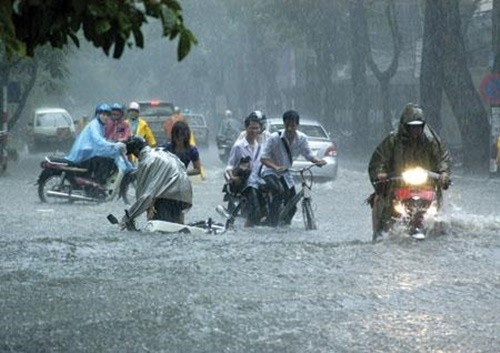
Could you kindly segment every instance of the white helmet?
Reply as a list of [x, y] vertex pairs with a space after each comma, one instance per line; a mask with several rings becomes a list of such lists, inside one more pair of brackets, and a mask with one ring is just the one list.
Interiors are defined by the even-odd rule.
[[128, 110], [134, 110], [139, 111], [140, 109], [139, 104], [136, 102], [131, 102], [129, 105]]
[[225, 112], [225, 116], [228, 117], [232, 116], [232, 111], [230, 110], [226, 110]]

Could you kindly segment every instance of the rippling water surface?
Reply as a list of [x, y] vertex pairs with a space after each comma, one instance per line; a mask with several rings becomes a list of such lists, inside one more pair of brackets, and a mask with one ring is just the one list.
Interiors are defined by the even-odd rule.
[[[353, 164], [342, 167], [337, 181], [315, 185], [313, 193], [319, 226], [317, 231], [305, 232], [299, 214], [288, 229], [259, 228], [238, 230], [221, 235], [192, 236], [121, 232], [106, 221], [106, 214], [122, 215], [124, 206], [121, 202], [96, 205], [84, 203], [49, 205], [39, 203], [35, 186], [40, 156], [27, 156], [10, 167], [8, 175], [0, 178], [0, 314], [0, 352], [454, 352], [497, 352], [500, 345], [500, 185], [498, 181], [456, 176], [454, 185], [446, 194], [446, 206], [441, 221], [443, 232], [420, 243], [396, 236], [374, 246], [371, 242], [370, 210], [363, 202], [370, 190], [365, 171]], [[189, 222], [211, 216], [221, 222], [213, 208], [221, 201], [222, 165], [207, 165], [208, 181], [195, 185], [195, 205], [186, 217]]]

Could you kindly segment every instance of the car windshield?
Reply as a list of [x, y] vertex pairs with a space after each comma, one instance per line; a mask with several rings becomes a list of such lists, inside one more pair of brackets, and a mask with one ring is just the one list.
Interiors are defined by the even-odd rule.
[[140, 103], [140, 115], [143, 116], [168, 116], [172, 115], [174, 111], [174, 106], [170, 103], [159, 103], [155, 104], [149, 103]]
[[187, 121], [190, 126], [205, 126], [203, 117], [199, 115], [185, 115], [185, 117]]
[[328, 138], [324, 130], [321, 126], [317, 125], [301, 125], [303, 124], [299, 125], [299, 130], [305, 134], [309, 137], [316, 138]]
[[[309, 137], [313, 138], [328, 139], [328, 137], [325, 131], [320, 125], [316, 125], [300, 124], [298, 128], [299, 132], [300, 131]], [[284, 125], [282, 124], [272, 124], [269, 129], [271, 133], [279, 131], [284, 129]]]
[[41, 113], [37, 115], [36, 126], [45, 127], [66, 127], [71, 126], [71, 120], [68, 116], [63, 113], [55, 112], [49, 113]]

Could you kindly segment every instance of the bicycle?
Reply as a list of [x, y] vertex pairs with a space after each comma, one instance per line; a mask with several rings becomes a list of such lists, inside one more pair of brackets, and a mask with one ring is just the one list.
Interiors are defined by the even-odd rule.
[[[311, 193], [313, 182], [313, 174], [311, 170], [317, 164], [312, 164], [308, 166], [300, 169], [288, 169], [290, 172], [299, 174], [301, 179], [300, 186], [301, 184], [301, 190], [281, 209], [278, 220], [278, 225], [284, 225], [286, 217], [288, 214], [297, 203], [302, 200], [301, 205], [303, 216], [304, 225], [306, 230], [314, 230], [318, 228], [312, 206], [312, 200]], [[226, 219], [226, 228], [232, 228], [243, 204], [241, 201], [231, 212], [221, 205], [218, 205], [216, 209], [217, 213]], [[266, 200], [269, 196], [264, 192], [264, 197]]]
[[304, 225], [306, 230], [317, 230], [317, 224], [312, 205], [312, 199], [311, 192], [313, 184], [313, 174], [311, 170], [317, 164], [312, 164], [308, 166], [300, 169], [287, 169], [293, 173], [298, 173], [300, 176], [300, 180], [301, 190], [289, 200], [280, 212], [278, 224], [283, 226], [284, 221], [291, 210], [301, 201], [301, 206]]

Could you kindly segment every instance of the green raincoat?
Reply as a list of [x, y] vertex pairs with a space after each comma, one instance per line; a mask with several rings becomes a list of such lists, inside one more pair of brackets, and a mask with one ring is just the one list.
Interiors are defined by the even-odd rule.
[[[380, 188], [375, 185], [378, 174], [384, 172], [390, 176], [398, 176], [407, 169], [418, 166], [430, 171], [438, 173], [446, 172], [450, 176], [450, 154], [438, 136], [431, 127], [425, 124], [423, 132], [418, 139], [412, 139], [409, 134], [408, 123], [412, 121], [419, 120], [425, 123], [425, 118], [421, 110], [409, 104], [404, 110], [400, 120], [397, 132], [393, 132], [386, 137], [376, 148], [370, 160], [368, 168], [370, 180], [374, 186], [376, 192], [380, 203], [375, 213], [374, 228], [380, 230], [391, 217], [392, 211], [392, 202], [394, 187], [394, 183], [390, 183], [387, 188]], [[438, 188], [438, 197], [441, 198], [441, 190]], [[373, 201], [374, 197], [368, 199]]]

